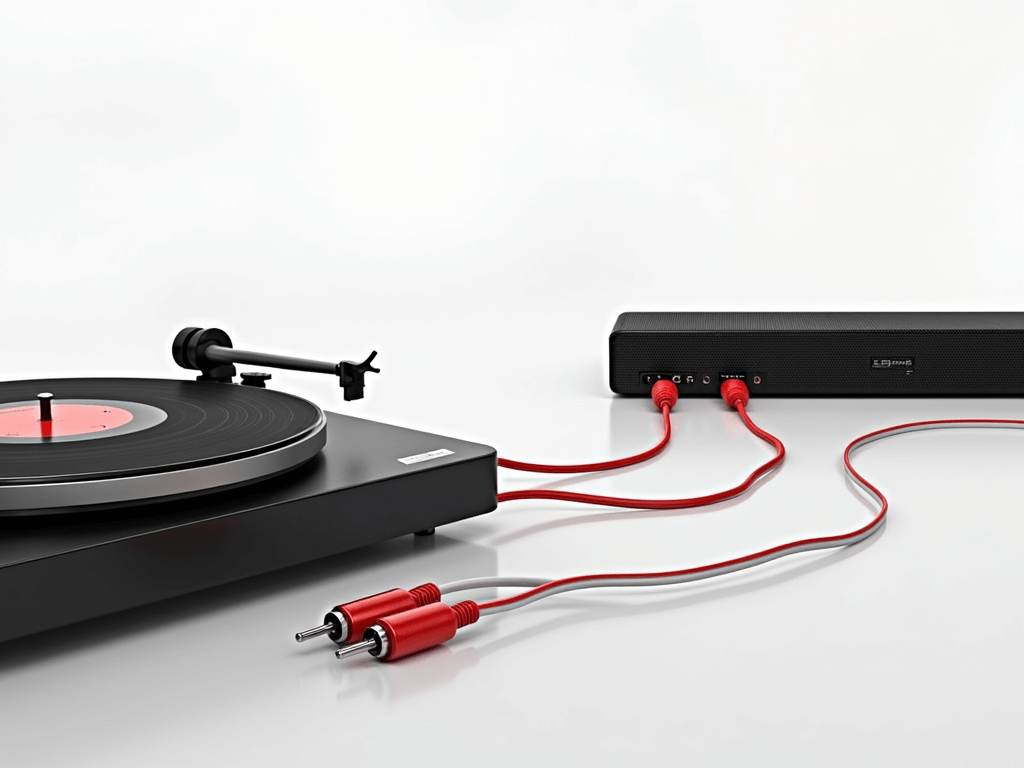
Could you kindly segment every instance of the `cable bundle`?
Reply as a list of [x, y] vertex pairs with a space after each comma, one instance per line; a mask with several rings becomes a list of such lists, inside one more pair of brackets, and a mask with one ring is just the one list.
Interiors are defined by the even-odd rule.
[[[889, 507], [886, 497], [854, 469], [850, 459], [855, 452], [874, 441], [906, 433], [948, 428], [1024, 428], [1024, 421], [997, 419], [959, 419], [914, 422], [886, 428], [860, 436], [847, 445], [843, 455], [846, 476], [880, 506], [873, 519], [855, 530], [782, 543], [744, 556], [699, 566], [660, 572], [590, 574], [556, 579], [537, 577], [490, 577], [469, 579], [438, 586], [427, 584], [409, 591], [394, 590], [337, 607], [326, 617], [324, 626], [298, 635], [299, 640], [318, 634], [328, 634], [340, 644], [358, 637], [351, 629], [360, 629], [362, 639], [342, 647], [336, 654], [340, 659], [364, 650], [381, 660], [394, 660], [453, 638], [457, 630], [484, 617], [517, 609], [548, 597], [582, 589], [663, 586], [703, 580], [751, 568], [794, 554], [858, 544], [882, 529]], [[717, 493], [682, 499], [636, 499], [535, 489], [497, 494], [499, 502], [528, 499], [556, 500], [641, 509], [681, 509], [713, 504], [744, 494], [758, 481], [779, 467], [786, 456], [782, 441], [755, 425], [746, 410], [750, 394], [740, 380], [728, 379], [720, 389], [725, 402], [736, 410], [750, 433], [773, 446], [776, 453], [737, 486]], [[658, 381], [652, 391], [652, 398], [664, 417], [665, 433], [663, 441], [648, 451], [624, 459], [588, 464], [566, 465], [542, 465], [499, 459], [498, 466], [532, 472], [569, 473], [601, 471], [641, 463], [663, 451], [671, 437], [670, 410], [676, 404], [677, 389], [668, 381]], [[524, 588], [519, 594], [483, 602], [465, 601], [451, 606], [440, 601], [442, 595], [485, 588]], [[359, 627], [342, 630], [332, 616], [357, 614], [365, 618]], [[419, 606], [388, 615], [386, 606], [398, 599]]]

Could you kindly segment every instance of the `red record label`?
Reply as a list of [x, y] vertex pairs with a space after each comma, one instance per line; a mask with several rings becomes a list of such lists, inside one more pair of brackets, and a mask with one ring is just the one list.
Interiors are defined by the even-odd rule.
[[133, 414], [127, 410], [110, 405], [79, 404], [55, 403], [51, 407], [52, 420], [48, 421], [40, 421], [40, 409], [38, 405], [19, 406], [0, 410], [0, 437], [11, 438], [40, 438], [70, 436], [101, 432], [125, 425], [133, 419]]

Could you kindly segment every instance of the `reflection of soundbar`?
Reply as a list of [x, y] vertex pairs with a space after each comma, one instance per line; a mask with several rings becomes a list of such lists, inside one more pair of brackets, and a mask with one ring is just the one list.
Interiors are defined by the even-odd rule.
[[753, 394], [797, 396], [971, 396], [1024, 394], [1024, 312], [974, 313], [686, 313], [630, 312], [619, 315], [610, 337], [610, 383], [612, 391], [626, 395], [648, 395], [654, 382], [665, 377], [677, 383], [681, 395], [718, 396], [720, 381], [729, 377], [743, 378]]

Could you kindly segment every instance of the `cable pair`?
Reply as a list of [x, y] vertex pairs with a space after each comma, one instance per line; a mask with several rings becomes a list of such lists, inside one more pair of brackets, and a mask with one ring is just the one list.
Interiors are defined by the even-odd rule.
[[[964, 419], [914, 422], [890, 427], [855, 438], [844, 450], [844, 468], [850, 480], [874, 499], [880, 508], [870, 522], [854, 531], [788, 542], [733, 559], [680, 570], [643, 573], [603, 573], [556, 579], [533, 577], [491, 577], [466, 580], [440, 586], [430, 583], [408, 590], [395, 589], [335, 607], [326, 615], [322, 626], [296, 634], [297, 642], [324, 634], [343, 647], [335, 653], [339, 659], [365, 651], [380, 660], [391, 661], [451, 640], [459, 629], [475, 622], [481, 617], [512, 610], [553, 595], [587, 588], [662, 586], [702, 580], [754, 567], [789, 555], [856, 544], [880, 530], [889, 509], [886, 497], [852, 467], [851, 454], [873, 441], [904, 433], [945, 428], [1024, 428], [1024, 420]], [[497, 495], [499, 502], [523, 499], [549, 499], [642, 509], [679, 509], [712, 504], [739, 496], [782, 463], [786, 451], [781, 441], [755, 425], [746, 411], [750, 393], [741, 381], [729, 378], [720, 387], [724, 401], [737, 410], [748, 430], [776, 448], [776, 455], [734, 488], [719, 493], [684, 499], [646, 500], [542, 490], [515, 491]], [[671, 436], [670, 412], [679, 395], [674, 384], [664, 380], [655, 383], [651, 397], [664, 415], [665, 437], [655, 448], [635, 456], [609, 462], [575, 465], [538, 465], [499, 459], [499, 466], [535, 472], [587, 472], [624, 467], [652, 458], [663, 450]], [[523, 586], [523, 593], [485, 602], [465, 601], [451, 605], [441, 601], [441, 596], [467, 590]]]

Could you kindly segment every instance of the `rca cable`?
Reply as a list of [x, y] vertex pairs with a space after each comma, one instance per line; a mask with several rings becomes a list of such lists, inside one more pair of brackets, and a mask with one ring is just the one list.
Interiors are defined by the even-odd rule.
[[[698, 566], [669, 571], [596, 573], [553, 579], [542, 577], [483, 577], [438, 585], [427, 583], [409, 590], [395, 589], [335, 606], [325, 615], [323, 625], [295, 634], [298, 642], [324, 635], [341, 646], [335, 653], [341, 659], [364, 653], [382, 661], [393, 661], [451, 640], [458, 630], [483, 618], [514, 610], [552, 596], [585, 589], [647, 587], [683, 584], [709, 579], [766, 564], [777, 559], [801, 553], [856, 545], [880, 531], [890, 507], [885, 496], [853, 467], [852, 456], [863, 447], [875, 441], [902, 434], [939, 429], [972, 428], [1024, 428], [1024, 421], [1005, 419], [956, 419], [921, 421], [888, 427], [860, 436], [847, 445], [842, 456], [847, 478], [877, 504], [878, 510], [869, 521], [854, 530], [781, 543], [742, 556]], [[721, 395], [728, 406], [736, 410], [748, 431], [774, 448], [775, 454], [735, 487], [714, 494], [680, 499], [638, 499], [536, 489], [498, 493], [500, 502], [530, 499], [556, 500], [646, 510], [670, 510], [705, 506], [741, 496], [781, 465], [786, 455], [782, 441], [755, 425], [747, 412], [749, 393], [743, 381], [728, 378], [721, 386]], [[585, 473], [625, 467], [648, 460], [662, 452], [671, 439], [671, 410], [678, 400], [676, 385], [662, 379], [652, 387], [652, 399], [663, 416], [664, 437], [653, 449], [623, 459], [589, 464], [545, 465], [498, 459], [498, 467], [541, 473]], [[469, 600], [448, 604], [441, 597], [484, 588], [521, 588], [518, 594], [480, 602]]]

